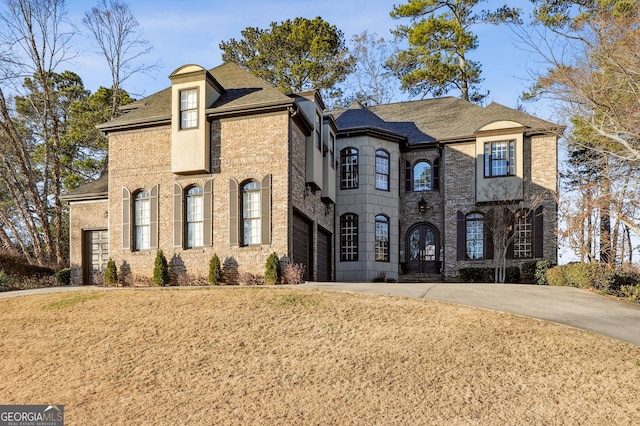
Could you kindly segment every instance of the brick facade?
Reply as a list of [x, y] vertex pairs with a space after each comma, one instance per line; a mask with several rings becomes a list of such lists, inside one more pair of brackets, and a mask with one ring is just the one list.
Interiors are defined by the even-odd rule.
[[[81, 189], [67, 196], [71, 207], [71, 246], [72, 282], [82, 283], [87, 264], [83, 235], [90, 230], [108, 229], [109, 255], [126, 278], [151, 277], [157, 249], [162, 249], [176, 275], [205, 278], [212, 254], [220, 256], [227, 280], [234, 281], [243, 273], [263, 275], [267, 257], [275, 251], [283, 262], [304, 263], [310, 280], [369, 281], [381, 278], [397, 280], [420, 271], [455, 279], [464, 266], [493, 266], [493, 260], [461, 260], [458, 217], [474, 212], [485, 213], [488, 208], [486, 191], [509, 179], [520, 199], [543, 193], [543, 258], [556, 261], [557, 135], [549, 129], [555, 125], [495, 104], [483, 108], [452, 97], [368, 108], [355, 104], [351, 109], [319, 113], [325, 108], [317, 91], [286, 96], [231, 63], [208, 71], [193, 65], [182, 67], [171, 75], [173, 87], [130, 105], [125, 115], [98, 127], [109, 135], [109, 171], [102, 189]], [[185, 249], [185, 193], [194, 186], [205, 188], [205, 204], [210, 207], [203, 220], [206, 236], [202, 247]], [[516, 175], [496, 178], [483, 176], [483, 145], [494, 140], [515, 140]], [[242, 185], [254, 181], [260, 188], [261, 243], [243, 244], [241, 236], [243, 231]], [[151, 249], [135, 251], [133, 243], [133, 198], [142, 189], [151, 194]], [[180, 129], [176, 96], [195, 85], [202, 99], [197, 129]], [[345, 213], [358, 214], [358, 261], [341, 261], [340, 218]], [[358, 150], [358, 188], [340, 189], [340, 151], [347, 146]], [[376, 260], [376, 215], [389, 219], [388, 261]], [[413, 190], [412, 167], [423, 160], [432, 166], [432, 187], [427, 190]], [[376, 150], [389, 156], [388, 189], [376, 189]], [[416, 269], [416, 247], [412, 237], [419, 234], [430, 240], [420, 253], [429, 258], [427, 267]], [[510, 260], [512, 266], [534, 259]], [[192, 147], [186, 154], [181, 145]]]

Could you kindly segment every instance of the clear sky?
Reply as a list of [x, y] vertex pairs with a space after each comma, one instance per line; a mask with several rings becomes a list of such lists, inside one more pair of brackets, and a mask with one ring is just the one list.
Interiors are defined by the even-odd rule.
[[[159, 69], [152, 75], [139, 75], [124, 84], [125, 90], [137, 95], [149, 95], [170, 85], [168, 77], [175, 69], [188, 63], [195, 63], [210, 68], [221, 64], [220, 42], [241, 37], [240, 31], [247, 27], [267, 28], [272, 21], [279, 22], [298, 17], [312, 18], [319, 16], [342, 31], [347, 41], [354, 35], [367, 30], [387, 39], [393, 38], [390, 31], [399, 24], [409, 24], [409, 19], [395, 20], [389, 16], [394, 4], [401, 4], [407, 1], [381, 0], [325, 0], [321, 1], [287, 0], [242, 0], [238, 1], [206, 0], [128, 0], [128, 4], [139, 22], [145, 38], [153, 45], [154, 51], [145, 60], [159, 63]], [[516, 107], [519, 95], [532, 83], [527, 71], [536, 65], [536, 58], [517, 45], [517, 38], [507, 26], [478, 25], [473, 31], [479, 36], [480, 47], [470, 55], [472, 60], [480, 61], [483, 69], [482, 89], [490, 92], [487, 101], [494, 101], [510, 107]], [[101, 85], [110, 86], [110, 77], [103, 58], [90, 43], [91, 37], [81, 23], [82, 17], [96, 2], [84, 0], [69, 0], [68, 5], [68, 19], [84, 32], [72, 42], [82, 51], [68, 67], [81, 76], [86, 87], [93, 92]], [[552, 117], [548, 109], [537, 104], [525, 104], [527, 111], [546, 119]], [[505, 3], [497, 0], [490, 0], [480, 5], [484, 9], [495, 8]], [[517, 5], [529, 11], [528, 0], [508, 1], [511, 6]], [[399, 93], [393, 100], [400, 101], [407, 98], [407, 94]]]

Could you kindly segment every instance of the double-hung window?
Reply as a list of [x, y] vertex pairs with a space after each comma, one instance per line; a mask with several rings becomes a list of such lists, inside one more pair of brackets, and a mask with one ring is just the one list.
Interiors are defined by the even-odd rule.
[[388, 191], [389, 189], [390, 162], [390, 157], [389, 153], [383, 150], [376, 150], [376, 161], [375, 165], [376, 169], [376, 176], [375, 185], [376, 189]]
[[483, 215], [478, 213], [471, 213], [466, 216], [466, 258], [471, 260], [482, 259], [484, 256], [484, 232]]
[[198, 89], [188, 89], [180, 91], [180, 128], [183, 129], [198, 128]]
[[531, 216], [517, 216], [515, 223], [515, 237], [513, 245], [513, 254], [514, 258], [533, 258], [533, 229]]
[[377, 215], [375, 218], [375, 260], [380, 261], [389, 262], [389, 218], [384, 215]]
[[510, 176], [515, 174], [515, 141], [511, 140], [512, 141], [490, 142], [484, 143], [484, 177]]
[[243, 231], [243, 244], [246, 245], [261, 244], [261, 188], [259, 183], [251, 181], [245, 184], [242, 188], [242, 209]]
[[358, 215], [353, 213], [345, 213], [340, 218], [340, 257], [341, 261], [358, 261]]
[[198, 186], [193, 186], [187, 191], [186, 198], [186, 226], [187, 236], [186, 247], [188, 248], [201, 247], [204, 245], [204, 204], [203, 189]]
[[148, 250], [150, 247], [151, 223], [151, 215], [150, 196], [149, 192], [143, 190], [136, 193], [134, 199], [134, 226], [135, 230], [134, 235], [134, 247], [136, 251], [144, 250]]
[[341, 150], [341, 189], [349, 189], [358, 188], [358, 149], [348, 147]]

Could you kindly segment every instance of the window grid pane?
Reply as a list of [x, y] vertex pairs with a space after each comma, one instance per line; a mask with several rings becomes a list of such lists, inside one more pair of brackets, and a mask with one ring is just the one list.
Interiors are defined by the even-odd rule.
[[376, 223], [375, 246], [375, 261], [389, 261], [389, 221], [387, 217], [380, 215], [376, 217]]
[[385, 190], [389, 190], [389, 185], [390, 163], [389, 154], [384, 151], [378, 150], [376, 153], [376, 189]]
[[466, 250], [467, 258], [473, 260], [478, 259], [482, 259], [484, 255], [484, 230], [482, 216], [479, 214], [472, 214], [467, 216], [466, 225]]
[[187, 238], [187, 248], [200, 247], [204, 246], [204, 201], [202, 188], [198, 187], [193, 187], [187, 192], [186, 205]]
[[254, 182], [250, 182], [243, 187], [243, 241], [244, 245], [261, 244], [261, 215], [260, 186]]
[[341, 225], [340, 227], [341, 235], [340, 239], [341, 243], [340, 247], [341, 261], [358, 261], [358, 216], [354, 214], [346, 214], [341, 217]]
[[148, 250], [150, 247], [150, 223], [151, 215], [149, 194], [145, 191], [141, 191], [136, 196], [134, 204], [134, 223], [135, 231], [134, 235], [135, 241], [135, 250]]
[[188, 128], [192, 128], [197, 127], [198, 123], [197, 122], [198, 115], [197, 110], [197, 89], [191, 89], [187, 90], [180, 91], [180, 105], [181, 127], [183, 129]]
[[515, 175], [515, 141], [509, 141], [485, 143], [484, 150], [484, 173], [486, 177], [505, 176]]
[[350, 189], [358, 187], [358, 150], [351, 148], [346, 148], [341, 151], [341, 189]]
[[415, 164], [413, 171], [414, 180], [413, 185], [414, 191], [427, 191], [432, 190], [432, 168], [430, 164], [426, 161], [422, 161]]
[[516, 236], [514, 243], [514, 258], [532, 258], [532, 221], [530, 217], [520, 217], [516, 222], [515, 230]]

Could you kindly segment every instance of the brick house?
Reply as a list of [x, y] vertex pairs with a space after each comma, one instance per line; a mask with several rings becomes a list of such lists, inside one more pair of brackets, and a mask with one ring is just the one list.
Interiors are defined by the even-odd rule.
[[198, 65], [187, 65], [170, 74], [171, 87], [126, 106], [123, 115], [98, 127], [109, 137], [109, 169], [107, 175], [64, 196], [70, 206], [72, 283], [91, 283], [94, 271], [101, 271], [111, 256], [124, 276], [151, 276], [156, 250], [162, 249], [176, 273], [205, 277], [214, 252], [223, 260], [225, 276], [231, 281], [239, 273], [263, 274], [267, 257], [274, 251], [286, 262], [305, 264], [307, 280], [369, 281], [382, 276], [389, 278], [457, 277], [461, 267], [493, 265], [491, 243], [482, 219], [487, 206], [502, 199], [525, 200], [533, 193], [545, 193], [544, 203], [530, 216], [519, 219], [509, 262], [514, 265], [541, 258], [557, 261], [556, 224], [557, 125], [494, 103], [484, 108], [456, 98], [444, 98], [369, 107], [355, 104], [347, 110], [327, 111], [317, 90], [287, 96], [234, 64], [227, 63], [208, 71]]

